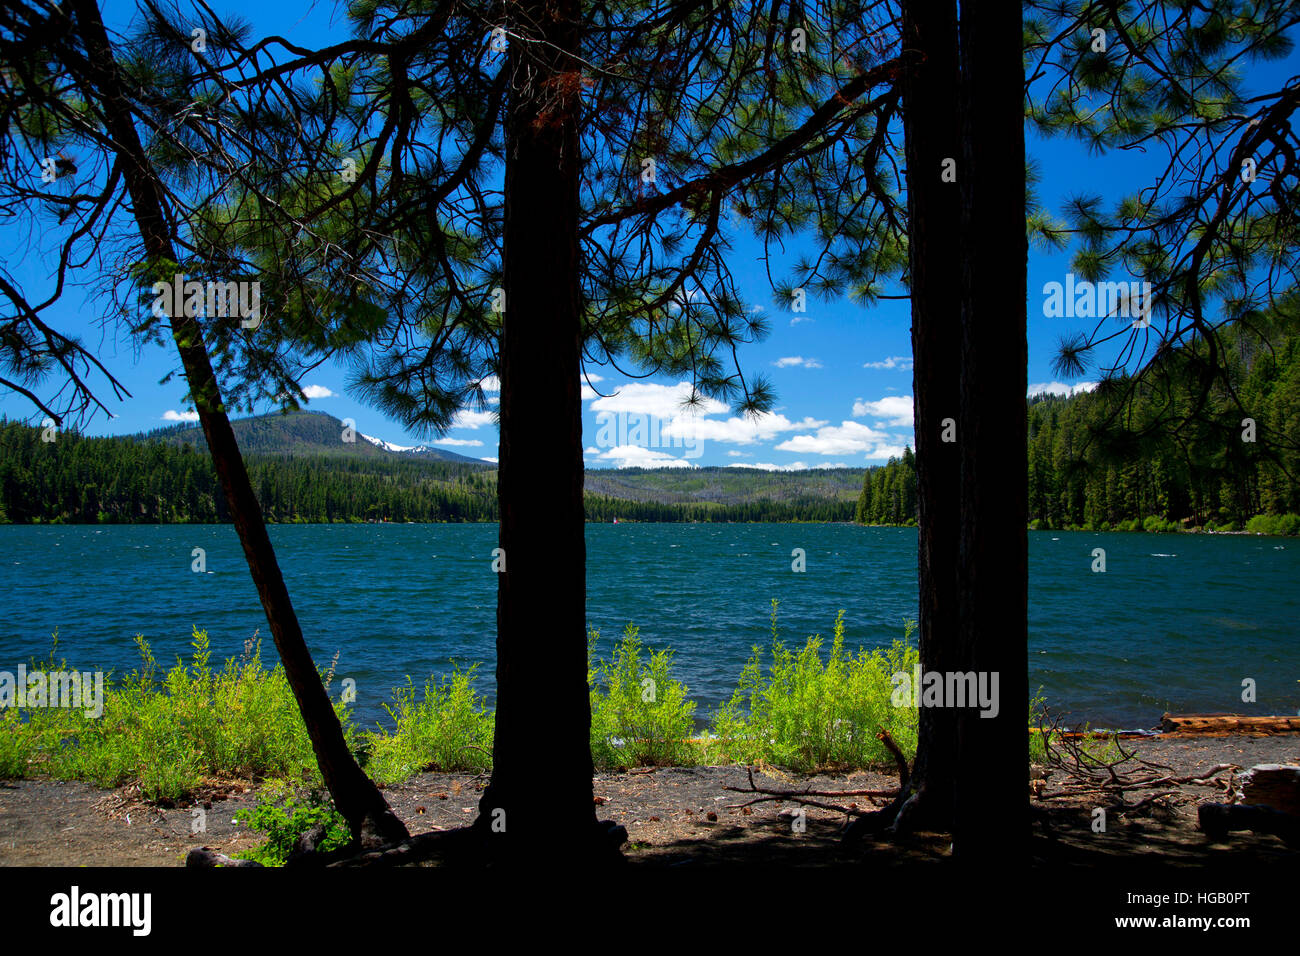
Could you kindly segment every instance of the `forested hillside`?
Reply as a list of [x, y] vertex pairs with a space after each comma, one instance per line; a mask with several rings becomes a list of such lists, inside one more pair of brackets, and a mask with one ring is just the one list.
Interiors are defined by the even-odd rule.
[[[388, 451], [363, 440], [341, 447], [335, 420], [324, 416], [285, 416], [286, 420], [256, 420], [243, 430], [254, 448], [268, 448], [267, 435], [277, 435], [281, 453], [250, 450], [246, 455], [250, 476], [267, 519], [276, 522], [389, 521], [491, 521], [497, 518], [496, 472], [490, 464], [464, 459], [445, 461], [427, 454]], [[88, 438], [69, 432], [43, 442], [41, 429], [19, 423], [0, 423], [0, 520], [13, 522], [122, 523], [210, 523], [230, 520], [209, 459], [185, 439], [192, 429], [169, 429], [143, 437]], [[778, 474], [748, 469], [589, 471], [586, 516], [594, 521], [851, 521], [862, 470], [826, 470]]]
[[[1225, 393], [1213, 390], [1197, 415], [1191, 387], [1140, 390], [1132, 403], [1122, 401], [1123, 384], [1069, 398], [1042, 395], [1029, 399], [1029, 508], [1032, 527], [1097, 529], [1244, 528], [1295, 532], [1299, 525], [1300, 479], [1300, 337], [1290, 335], [1277, 349], [1245, 336], [1231, 346], [1228, 358], [1235, 393], [1254, 423], [1252, 433]], [[343, 422], [323, 414], [299, 413], [245, 419], [234, 423], [265, 515], [274, 522], [497, 520], [496, 473], [491, 464], [429, 447], [395, 451], [364, 439], [341, 441]], [[15, 522], [225, 522], [228, 516], [198, 429], [184, 425], [134, 437], [88, 438], [67, 431], [44, 443], [40, 429], [20, 423], [0, 423], [0, 520]], [[917, 518], [915, 455], [907, 448], [902, 457], [873, 468], [774, 472], [737, 468], [591, 470], [586, 474], [586, 516], [594, 521], [857, 521], [864, 524], [913, 524]]]
[[[297, 411], [263, 415], [233, 420], [232, 425], [241, 451], [246, 454], [303, 455], [380, 458], [395, 454], [441, 461], [468, 463], [483, 467], [491, 467], [485, 461], [425, 445], [396, 451], [357, 431], [333, 416], [321, 412]], [[182, 424], [156, 430], [139, 437], [176, 445], [187, 444], [201, 452], [206, 452], [206, 444], [200, 426]]]
[[[1257, 338], [1243, 335], [1229, 346], [1225, 357], [1233, 390], [1248, 415], [1243, 416], [1223, 389], [1211, 388], [1203, 409], [1197, 410], [1196, 375], [1184, 374], [1166, 378], [1182, 383], [1171, 388], [1141, 387], [1131, 403], [1123, 399], [1127, 383], [1121, 380], [1108, 388], [1067, 398], [1042, 394], [1028, 401], [1028, 470], [1030, 527], [1095, 530], [1171, 530], [1185, 526], [1234, 531], [1250, 524], [1250, 530], [1296, 533], [1300, 526], [1300, 412], [1300, 335], [1281, 337], [1282, 345], [1272, 349]], [[855, 520], [869, 524], [904, 524], [916, 521], [916, 477], [912, 451], [865, 476]], [[1193, 364], [1195, 354], [1170, 355], [1170, 363]]]

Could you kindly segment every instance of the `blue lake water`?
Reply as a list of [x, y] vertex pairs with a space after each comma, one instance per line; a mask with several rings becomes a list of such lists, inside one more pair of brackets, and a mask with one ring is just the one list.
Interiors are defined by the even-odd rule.
[[[1267, 537], [1030, 532], [1029, 681], [1072, 720], [1101, 726], [1151, 727], [1165, 710], [1284, 714], [1300, 713], [1300, 540]], [[837, 610], [844, 609], [848, 644], [869, 647], [892, 641], [916, 615], [916, 531], [826, 524], [623, 524], [588, 526], [588, 619], [606, 647], [632, 621], [651, 646], [674, 648], [676, 671], [705, 715], [730, 694], [753, 644], [769, 642], [770, 600], [779, 599], [781, 637], [799, 645], [811, 633], [829, 637]], [[69, 665], [129, 670], [138, 663], [131, 636], [143, 632], [163, 665], [188, 652], [192, 625], [208, 630], [216, 659], [239, 655], [247, 638], [261, 628], [265, 660], [274, 661], [273, 645], [233, 528], [226, 526], [4, 526], [0, 528], [0, 670], [46, 655], [55, 627]], [[393, 684], [447, 671], [451, 661], [484, 663], [479, 687], [491, 694], [496, 588], [490, 553], [497, 544], [497, 525], [275, 525], [270, 531], [316, 662], [323, 665], [338, 651], [338, 675], [357, 680], [357, 716], [364, 724], [378, 720]], [[538, 640], [554, 640], [544, 606], [536, 612]], [[1241, 702], [1243, 678], [1255, 679], [1257, 703]], [[807, 571], [791, 572], [793, 548], [806, 551]], [[1105, 548], [1107, 572], [1093, 573], [1093, 548]], [[206, 574], [191, 571], [195, 547], [206, 551]]]

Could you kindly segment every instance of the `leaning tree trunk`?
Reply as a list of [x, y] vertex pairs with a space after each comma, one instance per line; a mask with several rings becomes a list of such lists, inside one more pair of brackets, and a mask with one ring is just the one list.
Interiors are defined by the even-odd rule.
[[[959, 264], [960, 197], [958, 179], [961, 175], [957, 93], [958, 85], [957, 9], [954, 0], [908, 0], [902, 6], [903, 50], [916, 51], [917, 61], [903, 78], [903, 120], [907, 165], [909, 260], [911, 293], [918, 514], [919, 653], [922, 672], [956, 670], [958, 627], [957, 563], [960, 516], [960, 446], [944, 423], [958, 424], [960, 402], [960, 287], [952, 275]], [[950, 831], [952, 824], [956, 762], [956, 714], [952, 709], [923, 707], [919, 709], [918, 748], [910, 781], [912, 794], [895, 825]]]
[[496, 849], [513, 855], [553, 847], [578, 856], [597, 851], [586, 661], [584, 484], [580, 383], [581, 321], [579, 213], [580, 4], [573, 0], [536, 0], [507, 6], [513, 31], [505, 69], [511, 70], [504, 187], [504, 310], [500, 357], [500, 434], [499, 457], [500, 545], [497, 626], [497, 704], [491, 781], [481, 800], [477, 825]]
[[[278, 652], [299, 707], [325, 783], [339, 812], [347, 819], [354, 840], [362, 845], [399, 841], [410, 835], [347, 748], [342, 728], [308, 650], [220, 394], [199, 323], [175, 307], [169, 321], [196, 410]], [[76, 23], [88, 57], [84, 67], [101, 103], [109, 135], [115, 146], [149, 262], [176, 261], [159, 186], [139, 138], [109, 40], [95, 0], [71, 0]]]
[[960, 25], [962, 78], [963, 328], [962, 410], [958, 439], [962, 450], [961, 647], [965, 670], [999, 675], [998, 716], [988, 718], [970, 707], [959, 710], [959, 757], [953, 855], [966, 859], [1027, 861], [1028, 832], [1027, 525], [1026, 311], [1027, 245], [1024, 211], [1025, 183], [1023, 116], [1024, 89], [1021, 4], [1000, 3], [963, 13]]

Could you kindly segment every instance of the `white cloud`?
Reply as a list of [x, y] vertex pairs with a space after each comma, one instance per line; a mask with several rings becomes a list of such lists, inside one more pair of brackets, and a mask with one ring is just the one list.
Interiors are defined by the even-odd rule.
[[804, 358], [800, 356], [790, 356], [781, 358], [772, 364], [780, 368], [793, 367], [802, 367], [812, 369], [818, 369], [823, 367], [821, 362], [814, 358]]
[[494, 457], [486, 457], [481, 459], [482, 460], [494, 464], [499, 464], [498, 458]]
[[476, 429], [483, 425], [493, 423], [495, 413], [490, 411], [482, 411], [462, 410], [457, 415], [451, 427], [458, 428]]
[[585, 454], [596, 460], [613, 462], [617, 468], [635, 467], [652, 468], [679, 467], [695, 467], [694, 463], [683, 459], [676, 458], [664, 452], [635, 445], [623, 445], [603, 450], [594, 448], [585, 449]]
[[907, 396], [887, 396], [879, 400], [865, 402], [860, 399], [854, 402], [852, 413], [854, 417], [868, 416], [892, 427], [913, 427], [913, 396]]
[[913, 369], [913, 361], [911, 357], [905, 356], [890, 356], [883, 360], [879, 361], [864, 363], [864, 368], [907, 371]]
[[1067, 397], [1084, 392], [1092, 391], [1099, 384], [1095, 382], [1081, 382], [1073, 385], [1052, 381], [1054, 382], [1030, 384], [1027, 390], [1027, 397], [1042, 394], [1047, 394]]
[[177, 422], [199, 422], [199, 414], [195, 411], [188, 411], [178, 412], [174, 410], [167, 410], [162, 416], [162, 420]]
[[743, 452], [736, 450], [729, 450], [726, 454], [730, 457], [748, 457], [748, 453]]
[[810, 322], [814, 321], [811, 317], [797, 314], [793, 316], [790, 322], [791, 327], [803, 322]]
[[753, 417], [745, 416], [718, 420], [714, 419], [683, 417], [664, 423], [661, 432], [664, 437], [679, 437], [686, 441], [701, 441], [710, 440], [733, 444], [752, 444], [773, 439], [781, 433], [798, 429], [814, 429], [826, 425], [826, 421], [807, 417], [801, 421], [793, 422], [781, 414], [763, 413]]
[[878, 444], [864, 457], [870, 460], [886, 460], [890, 458], [902, 458], [905, 448], [903, 445], [893, 444]]
[[[874, 448], [891, 447], [885, 446], [884, 442], [894, 440], [891, 436], [856, 422], [844, 421], [838, 426], [820, 427], [815, 434], [797, 435], [775, 446], [776, 450], [824, 455], [847, 454], [858, 452], [866, 453]], [[868, 454], [867, 457], [881, 457], [877, 454]]]
[[468, 439], [460, 439], [445, 438], [430, 443], [436, 445], [475, 447], [482, 447], [483, 441]]
[[591, 405], [592, 410], [620, 413], [649, 414], [665, 420], [670, 420], [689, 415], [719, 414], [728, 411], [728, 406], [712, 398], [702, 397], [698, 404], [689, 408], [682, 405], [691, 393], [691, 383], [683, 381], [671, 386], [646, 383], [631, 383], [620, 386], [615, 393], [596, 398]]
[[309, 385], [303, 388], [303, 394], [308, 399], [321, 399], [337, 397], [337, 393], [332, 392], [329, 388], [322, 385]]

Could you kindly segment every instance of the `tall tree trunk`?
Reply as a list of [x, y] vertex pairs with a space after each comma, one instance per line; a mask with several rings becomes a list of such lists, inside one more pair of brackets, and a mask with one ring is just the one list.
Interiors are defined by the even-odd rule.
[[593, 798], [589, 695], [586, 680], [585, 549], [580, 371], [582, 310], [580, 281], [579, 214], [580, 4], [574, 0], [537, 0], [507, 5], [512, 33], [506, 67], [511, 73], [511, 92], [505, 128], [504, 317], [500, 356], [500, 436], [499, 459], [500, 543], [506, 568], [498, 573], [497, 704], [491, 783], [482, 797], [477, 823], [494, 846], [514, 854], [556, 845], [581, 855], [599, 848]]
[[[968, 174], [961, 168], [958, 109], [958, 28], [956, 0], [906, 0], [902, 7], [903, 49], [917, 58], [903, 79], [903, 116], [907, 169], [918, 515], [919, 652], [922, 672], [957, 670], [959, 609], [957, 568], [960, 519], [960, 445], [945, 433], [945, 420], [959, 419], [961, 354], [960, 285], [954, 279], [960, 256], [961, 199], [958, 178]], [[911, 782], [913, 797], [904, 805], [897, 824], [949, 831], [952, 825], [956, 763], [957, 713], [950, 708], [920, 708], [918, 746]]]
[[1027, 861], [1028, 832], [1027, 524], [1026, 307], [1027, 257], [1023, 115], [1024, 93], [1021, 4], [999, 3], [963, 11], [960, 26], [962, 78], [963, 324], [962, 411], [958, 433], [962, 456], [961, 647], [965, 670], [999, 675], [996, 718], [969, 708], [959, 711], [959, 755], [954, 855], [971, 861]]
[[[229, 420], [198, 322], [174, 307], [171, 328], [204, 434], [286, 675], [301, 712], [326, 786], [339, 812], [347, 819], [353, 837], [361, 846], [405, 839], [409, 834], [347, 748], [342, 729], [305, 642]], [[115, 145], [149, 261], [177, 261], [164, 213], [163, 196], [137, 133], [110, 42], [95, 0], [70, 0], [78, 31], [87, 52], [86, 70], [101, 103], [109, 134]]]

